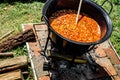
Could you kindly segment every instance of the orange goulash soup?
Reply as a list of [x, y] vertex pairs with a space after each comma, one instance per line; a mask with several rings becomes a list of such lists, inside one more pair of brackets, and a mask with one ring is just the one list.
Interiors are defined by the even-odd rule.
[[72, 40], [79, 42], [94, 42], [100, 39], [101, 35], [100, 27], [99, 26], [97, 22], [93, 19], [84, 14], [80, 14], [79, 17], [78, 23], [77, 24], [75, 23], [77, 14], [75, 13], [78, 13], [74, 10], [62, 10], [58, 11], [52, 14], [52, 16], [50, 16], [49, 21], [51, 26], [56, 32], [69, 39]]

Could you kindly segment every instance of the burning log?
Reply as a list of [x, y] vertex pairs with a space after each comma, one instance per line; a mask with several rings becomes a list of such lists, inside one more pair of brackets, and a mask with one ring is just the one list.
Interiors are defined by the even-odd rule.
[[[53, 53], [50, 55], [48, 56], [52, 58], [54, 58], [52, 57], [59, 59], [63, 59], [68, 61], [72, 61], [73, 57], [71, 57], [67, 55], [65, 56], [61, 54]], [[74, 61], [76, 63], [87, 63], [87, 60], [78, 58], [76, 56], [76, 60], [75, 58]]]
[[35, 36], [33, 31], [34, 30], [31, 29], [27, 30], [22, 33], [17, 34], [0, 43], [0, 52], [4, 52], [11, 49], [24, 43], [31, 40], [35, 40]]
[[0, 80], [24, 80], [22, 73], [21, 75], [21, 70], [19, 69], [17, 70], [16, 70], [9, 72], [1, 74], [0, 75]]
[[0, 73], [8, 71], [22, 68], [26, 66], [27, 64], [27, 57], [25, 56], [18, 56], [20, 57], [16, 57], [9, 59], [5, 59], [7, 60], [0, 61]]

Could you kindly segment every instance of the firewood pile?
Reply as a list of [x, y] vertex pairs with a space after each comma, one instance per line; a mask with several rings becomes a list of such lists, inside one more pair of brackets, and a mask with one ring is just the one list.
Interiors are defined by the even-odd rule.
[[28, 41], [35, 40], [35, 36], [33, 31], [34, 30], [31, 29], [27, 30], [22, 33], [17, 34], [11, 37], [6, 40], [4, 40], [4, 41], [0, 43], [0, 52], [4, 52], [11, 49], [24, 43]]
[[26, 56], [20, 56], [18, 57], [11, 58], [9, 59], [1, 60], [0, 63], [0, 80], [24, 80], [23, 75], [24, 72], [28, 72], [24, 70], [23, 72], [22, 70], [27, 67], [28, 61]]
[[27, 30], [21, 33], [15, 34], [15, 35], [10, 37], [6, 40], [2, 41], [0, 44], [0, 80], [24, 80], [27, 75], [28, 77], [29, 73], [29, 69], [28, 71], [30, 64], [30, 62], [27, 56], [23, 55], [24, 56], [20, 56], [14, 57], [14, 53], [12, 52], [7, 52], [7, 51], [12, 49], [13, 48], [21, 45], [26, 42], [33, 40], [35, 40], [35, 36], [33, 31], [34, 30], [31, 29]]

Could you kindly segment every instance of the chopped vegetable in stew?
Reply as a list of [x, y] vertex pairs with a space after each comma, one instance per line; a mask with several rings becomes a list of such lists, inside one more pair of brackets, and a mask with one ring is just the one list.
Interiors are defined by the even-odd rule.
[[50, 16], [49, 21], [51, 26], [56, 32], [60, 34], [64, 37], [69, 39], [72, 40], [79, 42], [94, 42], [100, 39], [101, 35], [100, 27], [99, 26], [97, 22], [93, 19], [85, 14], [83, 14], [83, 13], [79, 15], [79, 19], [77, 24], [75, 23], [77, 14], [77, 11], [73, 10], [59, 10], [52, 14], [52, 16]]

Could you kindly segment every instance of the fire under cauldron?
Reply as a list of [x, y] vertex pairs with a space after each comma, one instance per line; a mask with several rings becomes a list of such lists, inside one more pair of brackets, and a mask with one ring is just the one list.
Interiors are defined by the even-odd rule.
[[46, 1], [45, 5], [44, 5], [42, 13], [43, 17], [43, 18], [49, 29], [49, 33], [48, 35], [50, 39], [53, 44], [53, 46], [57, 47], [59, 51], [60, 50], [62, 52], [69, 53], [67, 54], [73, 53], [78, 54], [76, 53], [82, 54], [90, 50], [94, 47], [94, 45], [101, 43], [107, 40], [110, 36], [112, 32], [112, 23], [110, 18], [108, 14], [102, 7], [95, 3], [90, 0], [83, 0], [81, 8], [81, 12], [82, 12], [93, 18], [93, 19], [97, 21], [100, 27], [101, 33], [101, 39], [95, 42], [78, 42], [68, 39], [64, 37], [58, 33], [51, 27], [48, 19], [52, 14], [53, 13], [59, 10], [66, 9], [70, 9], [77, 10], [79, 5], [79, 1], [81, 0], [50, 0]]

